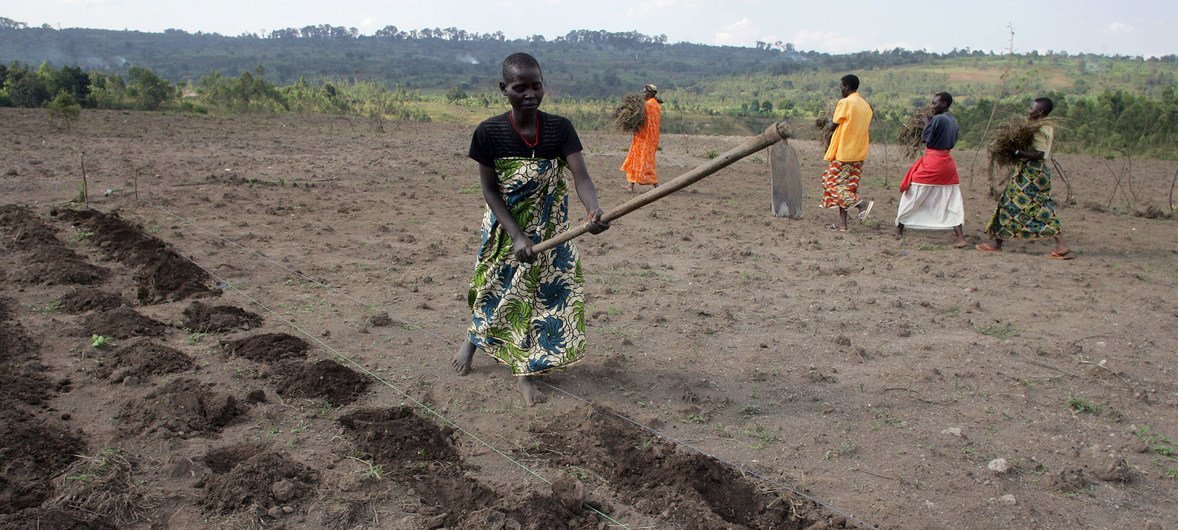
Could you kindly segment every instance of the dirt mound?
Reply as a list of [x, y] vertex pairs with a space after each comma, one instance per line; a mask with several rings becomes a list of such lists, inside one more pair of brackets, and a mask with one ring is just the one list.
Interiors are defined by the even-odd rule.
[[215, 433], [243, 412], [232, 395], [210, 391], [210, 386], [195, 380], [182, 378], [174, 381], [140, 399], [136, 398], [126, 402], [116, 420], [122, 422], [125, 430], [133, 434], [145, 431], [152, 432], [160, 429], [181, 436]]
[[311, 468], [292, 460], [285, 454], [274, 452], [266, 452], [254, 456], [232, 468], [228, 473], [215, 475], [207, 480], [200, 505], [211, 511], [225, 514], [257, 506], [260, 516], [273, 507], [295, 506], [303, 501], [314, 489], [319, 477]]
[[47, 529], [64, 530], [116, 530], [118, 527], [96, 516], [80, 512], [51, 507], [49, 508], [32, 508], [8, 515], [0, 515], [0, 528], [12, 530], [43, 530]]
[[322, 360], [315, 363], [303, 363], [283, 368], [280, 372], [281, 376], [277, 386], [277, 392], [286, 397], [322, 399], [335, 406], [351, 404], [367, 389], [371, 381], [363, 375], [332, 360]]
[[19, 283], [54, 285], [69, 285], [73, 284], [88, 285], [99, 283], [107, 278], [109, 270], [89, 263], [72, 251], [62, 246], [46, 246], [29, 253], [23, 260], [25, 264], [13, 272], [12, 280]]
[[244, 443], [232, 445], [211, 450], [203, 457], [203, 461], [215, 474], [224, 474], [229, 472], [235, 467], [267, 449], [269, 444], [253, 443]]
[[98, 515], [104, 520], [125, 526], [133, 522], [143, 520], [156, 503], [145, 492], [142, 483], [136, 479], [138, 465], [135, 458], [117, 449], [105, 449], [93, 457], [82, 456], [53, 481], [57, 494], [51, 505], [74, 511]]
[[11, 204], [0, 205], [0, 229], [6, 234], [16, 250], [29, 251], [48, 246], [61, 244], [52, 231], [30, 208]]
[[191, 368], [194, 363], [192, 357], [182, 352], [150, 340], [142, 339], [133, 339], [133, 341], [113, 351], [96, 373], [101, 377], [110, 377], [113, 382], [120, 382], [129, 376], [141, 377], [179, 372]]
[[176, 301], [199, 295], [212, 295], [220, 293], [206, 287], [212, 278], [202, 269], [178, 254], [160, 239], [147, 235], [144, 230], [122, 219], [117, 212], [108, 214], [94, 210], [68, 210], [61, 213], [62, 218], [92, 233], [91, 240], [108, 255], [123, 263], [140, 269], [136, 274], [136, 280], [139, 285], [137, 297], [141, 303], [158, 303]]
[[816, 509], [812, 502], [785, 492], [776, 492], [744, 475], [741, 471], [714, 459], [666, 442], [618, 417], [607, 408], [593, 406], [554, 420], [539, 436], [561, 464], [588, 468], [604, 477], [626, 502], [650, 515], [666, 518], [678, 525], [716, 528], [737, 525], [753, 528], [803, 528], [825, 518]]
[[199, 302], [195, 302], [183, 312], [184, 319], [183, 326], [192, 332], [207, 333], [216, 333], [237, 330], [246, 330], [259, 326], [262, 322], [262, 317], [256, 314], [234, 306], [212, 306]]
[[9, 399], [34, 406], [42, 405], [50, 398], [50, 382], [38, 371], [34, 370], [32, 366], [15, 366], [11, 364], [0, 364], [0, 402]]
[[146, 265], [155, 256], [166, 249], [167, 245], [161, 240], [146, 234], [146, 230], [122, 219], [118, 212], [106, 213], [91, 209], [83, 210], [65, 210], [60, 212], [59, 218], [93, 234], [90, 240], [97, 245], [109, 256], [125, 264], [132, 266]]
[[89, 263], [75, 252], [64, 246], [56, 236], [53, 229], [27, 208], [13, 205], [0, 206], [0, 232], [13, 242], [13, 246], [16, 250], [28, 253], [22, 259], [23, 266], [12, 272], [12, 280], [20, 283], [56, 285], [67, 284], [90, 284], [97, 283], [105, 279], [109, 273], [106, 269]]
[[195, 296], [214, 296], [220, 292], [209, 289], [205, 284], [211, 279], [206, 272], [194, 263], [169, 250], [161, 254], [137, 273], [135, 277], [138, 283], [137, 298], [142, 303], [149, 304], [178, 301]]
[[110, 310], [121, 306], [126, 303], [120, 295], [87, 287], [82, 287], [67, 292], [56, 301], [58, 310], [68, 314], [79, 314], [94, 310]]
[[233, 341], [222, 342], [222, 350], [228, 354], [249, 359], [258, 362], [272, 362], [295, 358], [304, 358], [310, 346], [307, 342], [300, 338], [285, 333], [273, 333], [252, 336]]
[[52, 493], [48, 478], [57, 474], [69, 466], [77, 455], [86, 451], [86, 443], [63, 426], [37, 417], [25, 410], [23, 406], [11, 401], [0, 400], [0, 469], [3, 473], [0, 483], [0, 513], [14, 513], [23, 509], [38, 506]]
[[453, 441], [454, 429], [439, 426], [418, 416], [408, 407], [358, 410], [343, 416], [338, 420], [355, 443], [357, 448], [384, 466], [386, 472], [393, 472], [407, 465], [415, 469], [418, 462], [456, 463], [460, 460]]
[[83, 329], [86, 335], [99, 335], [121, 339], [126, 339], [139, 336], [162, 336], [166, 328], [164, 324], [142, 315], [126, 306], [87, 316], [83, 321]]
[[0, 363], [7, 364], [20, 364], [35, 357], [38, 346], [27, 334], [23, 326], [14, 321], [0, 321]]

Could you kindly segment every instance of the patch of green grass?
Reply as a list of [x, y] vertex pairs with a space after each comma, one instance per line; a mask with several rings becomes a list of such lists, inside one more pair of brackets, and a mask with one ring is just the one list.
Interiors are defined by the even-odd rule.
[[96, 349], [100, 349], [112, 346], [115, 342], [110, 337], [102, 336], [104, 335], [93, 334], [91, 338], [91, 346]]
[[350, 456], [348, 457], [364, 465], [365, 466], [361, 473], [364, 478], [373, 478], [380, 481], [383, 477], [383, 470], [382, 466], [371, 461], [362, 459], [354, 456]]
[[462, 194], [472, 194], [477, 193], [481, 191], [481, 184], [472, 184], [467, 186], [466, 186], [459, 189], [458, 192]]
[[84, 241], [92, 238], [96, 233], [92, 231], [79, 231], [74, 235], [73, 240], [76, 241]]
[[829, 449], [824, 452], [823, 460], [830, 460], [838, 458], [842, 456], [846, 456], [854, 454], [857, 452], [857, 448], [853, 441], [848, 438], [842, 442], [839, 446]]
[[203, 342], [207, 336], [207, 333], [199, 332], [189, 332], [186, 338], [186, 343], [190, 345], [195, 345], [199, 344]]
[[1079, 396], [1072, 396], [1068, 398], [1067, 403], [1068, 407], [1072, 410], [1079, 413], [1085, 413], [1098, 414], [1101, 410], [1099, 406]]
[[933, 244], [928, 243], [924, 243], [919, 246], [919, 250], [924, 251], [937, 251], [944, 249], [941, 246]]
[[693, 414], [689, 415], [687, 419], [693, 423], [700, 424], [707, 424], [708, 420], [707, 416], [703, 414]]
[[1166, 477], [1172, 480], [1178, 480], [1178, 468], [1169, 468], [1165, 473]]
[[760, 424], [754, 423], [746, 429], [741, 434], [755, 439], [753, 446], [758, 449], [760, 449], [777, 442], [781, 439], [778, 434], [770, 431]]
[[57, 314], [60, 310], [61, 301], [54, 300], [45, 305], [39, 312], [43, 315]]
[[719, 150], [712, 149], [704, 153], [704, 158], [711, 160], [717, 158], [720, 154]]
[[751, 416], [758, 415], [762, 414], [762, 410], [760, 406], [756, 405], [747, 405], [740, 411], [740, 415], [745, 416]]
[[624, 312], [622, 308], [615, 306], [609, 306], [606, 310], [607, 314], [611, 316], [621, 316]]
[[1006, 339], [1019, 334], [1019, 332], [1013, 325], [1008, 323], [1004, 324], [996, 323], [980, 331], [982, 334], [1002, 339]]

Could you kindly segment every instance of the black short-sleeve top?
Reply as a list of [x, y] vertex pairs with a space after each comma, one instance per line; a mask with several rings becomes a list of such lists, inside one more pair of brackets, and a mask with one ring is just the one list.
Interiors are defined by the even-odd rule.
[[510, 112], [487, 119], [478, 126], [473, 135], [468, 156], [480, 164], [491, 168], [495, 167], [494, 160], [502, 158], [534, 158], [551, 160], [560, 159], [583, 150], [578, 136], [571, 122], [566, 118], [537, 110], [539, 122], [539, 141], [535, 148], [529, 147], [512, 126], [509, 117]]

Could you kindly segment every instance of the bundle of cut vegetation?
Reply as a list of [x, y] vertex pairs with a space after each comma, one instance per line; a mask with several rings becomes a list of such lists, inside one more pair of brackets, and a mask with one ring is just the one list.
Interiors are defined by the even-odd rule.
[[58, 494], [53, 504], [91, 514], [98, 515], [120, 526], [145, 519], [147, 514], [159, 504], [147, 495], [141, 485], [133, 476], [135, 465], [125, 454], [116, 449], [105, 449], [93, 457], [81, 457], [55, 480]]
[[638, 93], [631, 93], [624, 96], [622, 103], [615, 109], [612, 115], [612, 120], [615, 126], [622, 131], [633, 133], [639, 131], [646, 121], [645, 102], [645, 98], [644, 94]]
[[912, 158], [920, 157], [924, 150], [923, 132], [926, 127], [927, 122], [936, 114], [931, 106], [926, 106], [915, 111], [901, 126], [899, 134], [899, 141], [904, 147], [908, 156]]
[[1032, 121], [1025, 117], [1018, 117], [1001, 124], [994, 128], [994, 136], [988, 147], [990, 159], [989, 165], [992, 173], [1000, 167], [1013, 166], [1021, 159], [1014, 156], [1014, 150], [1024, 151], [1033, 149], [1034, 136], [1040, 127], [1047, 125], [1057, 125], [1057, 121], [1050, 118], [1044, 118]]
[[814, 126], [819, 130], [819, 141], [824, 149], [829, 147], [832, 138], [835, 130], [836, 124], [826, 117], [815, 118]]

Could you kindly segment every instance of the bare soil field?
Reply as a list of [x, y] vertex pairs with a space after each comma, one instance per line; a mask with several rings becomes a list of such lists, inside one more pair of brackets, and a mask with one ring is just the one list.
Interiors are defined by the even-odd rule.
[[[590, 354], [584, 362], [546, 378], [549, 403], [526, 408], [505, 368], [480, 354], [470, 375], [458, 378], [449, 366], [470, 317], [465, 301], [484, 206], [465, 126], [371, 121], [324, 116], [222, 117], [87, 111], [70, 131], [51, 128], [44, 111], [0, 110], [0, 528], [758, 528], [899, 527], [1170, 528], [1178, 526], [1178, 443], [1178, 231], [1167, 200], [1177, 163], [1061, 155], [1076, 201], [1059, 210], [1075, 260], [1047, 260], [1051, 242], [1011, 242], [1002, 254], [953, 249], [951, 234], [912, 231], [900, 242], [891, 236], [899, 182], [908, 164], [896, 146], [873, 145], [862, 191], [878, 201], [870, 219], [844, 234], [824, 228], [836, 214], [817, 209], [821, 153], [811, 141], [797, 141], [808, 199], [800, 221], [771, 217], [767, 156], [756, 154], [677, 194], [615, 222], [611, 231], [579, 239], [587, 283]], [[619, 169], [629, 137], [591, 132], [580, 135], [605, 208], [627, 200]], [[742, 138], [668, 135], [659, 154], [660, 174], [666, 181], [741, 143]], [[971, 244], [992, 211], [984, 160], [959, 152]], [[85, 162], [90, 209], [75, 202]]]

